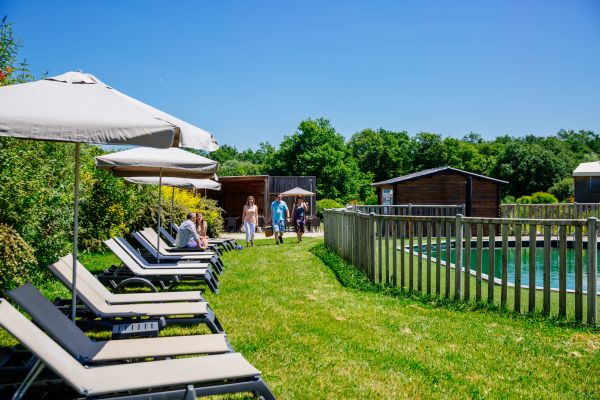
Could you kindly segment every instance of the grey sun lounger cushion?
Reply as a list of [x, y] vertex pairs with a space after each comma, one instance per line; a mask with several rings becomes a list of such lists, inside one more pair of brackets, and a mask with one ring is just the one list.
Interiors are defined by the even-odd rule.
[[[197, 301], [205, 301], [200, 291], [163, 292], [132, 293], [116, 294], [111, 292], [79, 262], [77, 270], [77, 275], [78, 279], [84, 280], [89, 286], [109, 304], [123, 304], [146, 303], [176, 302]], [[67, 259], [68, 256], [61, 259], [69, 265], [72, 265], [72, 259]]]
[[[218, 255], [214, 254], [198, 253], [194, 253], [193, 255], [185, 254], [172, 254], [164, 255], [158, 252], [155, 246], [150, 243], [147, 239], [138, 232], [133, 232], [132, 237], [154, 258], [161, 261], [182, 263], [193, 262], [207, 262], [214, 266], [218, 273], [222, 273], [223, 269], [223, 264]], [[121, 246], [130, 252], [136, 252], [132, 245], [124, 239], [119, 237], [115, 239]]]
[[217, 292], [219, 284], [217, 275], [212, 273], [212, 269], [210, 264], [203, 263], [202, 267], [197, 264], [190, 268], [175, 267], [157, 268], [148, 269], [141, 266], [138, 261], [133, 258], [130, 254], [112, 239], [103, 241], [109, 249], [122, 261], [124, 266], [128, 268], [134, 275], [147, 278], [165, 279], [169, 278], [173, 279], [188, 280], [202, 280], [209, 286], [212, 291]]
[[118, 360], [185, 355], [196, 354], [218, 354], [232, 351], [224, 334], [215, 334], [151, 338], [102, 341], [93, 341], [56, 307], [41, 294], [38, 289], [29, 283], [8, 292], [8, 295], [30, 315], [35, 323], [72, 355], [82, 363], [94, 363]]
[[[182, 302], [160, 303], [114, 304], [110, 304], [97, 293], [89, 285], [85, 280], [79, 280], [76, 286], [78, 298], [83, 302], [90, 311], [98, 317], [111, 319], [118, 318], [153, 317], [190, 315], [199, 320], [207, 324], [212, 333], [223, 333], [223, 329], [216, 317], [206, 302]], [[71, 290], [72, 286], [72, 267], [66, 262], [71, 256], [66, 256], [48, 267], [59, 279], [65, 286]]]
[[63, 348], [28, 320], [4, 299], [0, 299], [0, 325], [18, 340], [46, 365], [51, 369], [79, 394], [88, 397], [103, 395], [121, 396], [125, 398], [139, 394], [149, 398], [171, 399], [176, 398], [193, 398], [192, 395], [205, 395], [219, 393], [243, 392], [248, 391], [258, 393], [266, 399], [275, 399], [259, 375], [262, 374], [238, 353], [232, 353], [136, 363], [129, 363], [101, 366], [83, 366]]

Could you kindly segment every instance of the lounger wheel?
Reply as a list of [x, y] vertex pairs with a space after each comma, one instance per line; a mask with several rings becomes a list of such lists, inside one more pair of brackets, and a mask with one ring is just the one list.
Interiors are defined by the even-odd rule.
[[114, 293], [121, 293], [126, 286], [132, 284], [137, 285], [141, 285], [148, 288], [153, 292], [159, 292], [155, 285], [148, 280], [143, 278], [135, 277], [125, 279], [118, 284], [114, 289]]

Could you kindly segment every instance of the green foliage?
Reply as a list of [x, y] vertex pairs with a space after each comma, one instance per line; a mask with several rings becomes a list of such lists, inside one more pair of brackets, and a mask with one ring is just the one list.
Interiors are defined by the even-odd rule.
[[502, 204], [513, 204], [517, 202], [516, 198], [514, 196], [510, 195], [507, 195], [503, 197], [501, 201]]
[[567, 202], [574, 194], [574, 179], [571, 177], [566, 177], [557, 182], [551, 187], [549, 188], [548, 192], [556, 197], [559, 201], [563, 202]]
[[531, 196], [525, 195], [526, 196], [522, 196], [516, 199], [516, 203], [523, 204], [533, 204], [533, 201]]
[[[178, 224], [185, 219], [189, 212], [201, 212], [207, 224], [209, 237], [219, 237], [223, 230], [224, 223], [223, 216], [223, 210], [218, 205], [216, 201], [199, 195], [195, 195], [192, 191], [183, 189], [175, 189], [174, 209], [171, 213], [170, 199], [172, 194], [172, 188], [165, 188], [163, 190], [163, 198], [166, 203], [163, 203], [163, 225], [165, 226], [172, 221]], [[156, 226], [157, 222], [154, 220], [152, 226]]]
[[302, 121], [298, 127], [298, 131], [290, 136], [285, 136], [271, 164], [269, 172], [274, 175], [317, 175], [317, 196], [323, 198], [329, 197], [342, 199], [344, 201], [361, 197], [361, 191], [367, 189], [371, 179], [369, 175], [360, 171], [356, 162], [349, 152], [342, 135], [338, 134], [328, 119], [320, 118], [315, 120], [310, 119]]
[[340, 208], [344, 207], [343, 204], [342, 204], [335, 200], [329, 199], [321, 199], [316, 202], [316, 215], [320, 217], [321, 219], [323, 216], [323, 210], [325, 209]]
[[29, 66], [26, 60], [18, 61], [17, 58], [20, 46], [13, 32], [12, 23], [8, 22], [5, 15], [0, 23], [0, 86], [30, 81], [34, 79], [33, 75], [29, 72]]
[[0, 295], [4, 296], [6, 291], [10, 290], [28, 281], [39, 281], [40, 272], [37, 265], [33, 250], [21, 237], [17, 232], [8, 225], [0, 223]]
[[558, 202], [557, 198], [553, 195], [549, 193], [545, 192], [536, 192], [531, 195], [532, 204], [549, 204], [558, 203]]
[[218, 174], [222, 176], [239, 176], [256, 175], [260, 175], [263, 173], [262, 166], [257, 164], [254, 164], [248, 161], [228, 160], [219, 165]]
[[375, 194], [370, 194], [365, 200], [364, 204], [369, 205], [377, 205], [378, 203], [378, 196]]

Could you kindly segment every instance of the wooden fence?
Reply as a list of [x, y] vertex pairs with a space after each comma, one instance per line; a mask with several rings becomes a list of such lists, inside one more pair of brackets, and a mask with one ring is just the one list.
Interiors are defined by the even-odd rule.
[[[562, 317], [571, 317], [581, 322], [585, 314], [590, 325], [597, 322], [597, 241], [598, 220], [593, 217], [586, 220], [498, 218], [471, 218], [467, 217], [390, 215], [367, 214], [350, 209], [324, 210], [325, 244], [351, 264], [363, 270], [372, 281], [384, 285], [405, 288], [432, 295], [469, 301], [494, 303], [517, 311], [538, 311], [546, 315], [554, 313]], [[551, 247], [558, 247], [558, 288], [551, 288]], [[567, 246], [574, 252], [574, 289], [567, 291]], [[543, 284], [536, 288], [536, 247], [543, 249]], [[534, 284], [522, 285], [523, 255], [528, 249], [528, 281]], [[514, 248], [514, 281], [508, 281], [509, 253]], [[495, 247], [501, 249], [500, 266], [495, 268]], [[485, 252], [487, 269], [495, 272], [490, 279], [483, 271]], [[574, 236], [567, 238], [567, 228], [572, 228]], [[484, 226], [488, 233], [484, 238]], [[514, 236], [509, 237], [509, 232], [514, 232]], [[585, 265], [595, 266], [588, 269]]]
[[600, 203], [558, 203], [556, 204], [504, 204], [500, 205], [500, 214], [501, 218], [521, 218], [544, 219], [585, 219], [593, 217], [600, 218]]
[[355, 211], [368, 214], [372, 212], [376, 214], [387, 215], [402, 215], [425, 216], [455, 216], [459, 214], [464, 214], [465, 206], [463, 205], [420, 205], [407, 204], [403, 205], [353, 205], [347, 206]]

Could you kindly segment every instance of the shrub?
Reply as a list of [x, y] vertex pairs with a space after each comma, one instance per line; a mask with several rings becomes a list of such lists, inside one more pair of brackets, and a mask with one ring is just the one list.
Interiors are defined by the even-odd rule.
[[[165, 221], [165, 225], [171, 221], [178, 223], [185, 219], [188, 212], [201, 212], [208, 225], [208, 233], [210, 237], [219, 237], [223, 230], [224, 221], [223, 218], [223, 210], [217, 204], [216, 200], [211, 199], [195, 195], [192, 191], [183, 189], [175, 189], [174, 206], [173, 212], [171, 214], [171, 197], [173, 192], [172, 188], [163, 188], [163, 197], [164, 201], [163, 206], [163, 221]], [[156, 225], [156, 220], [153, 224]]]
[[323, 216], [323, 211], [324, 209], [337, 208], [342, 208], [343, 206], [342, 204], [335, 200], [329, 199], [321, 199], [316, 202], [317, 206], [316, 213], [318, 217], [322, 218]]
[[533, 205], [534, 204], [549, 204], [558, 203], [558, 202], [557, 198], [553, 195], [549, 193], [545, 192], [536, 192], [531, 195]]
[[567, 177], [562, 179], [558, 182], [553, 185], [548, 191], [550, 193], [557, 197], [556, 198], [562, 202], [568, 201], [570, 197], [574, 196], [574, 179], [571, 177]]
[[526, 196], [522, 196], [517, 199], [516, 202], [520, 204], [532, 204], [532, 197], [530, 196], [524, 195]]
[[501, 203], [504, 204], [513, 204], [517, 201], [514, 196], [510, 195], [507, 195], [503, 197]]
[[6, 224], [0, 224], [0, 294], [4, 296], [5, 292], [18, 286], [28, 281], [38, 281], [41, 274], [37, 264], [33, 249], [26, 243], [16, 231]]
[[365, 204], [368, 205], [378, 205], [379, 203], [377, 194], [370, 194], [365, 200]]

